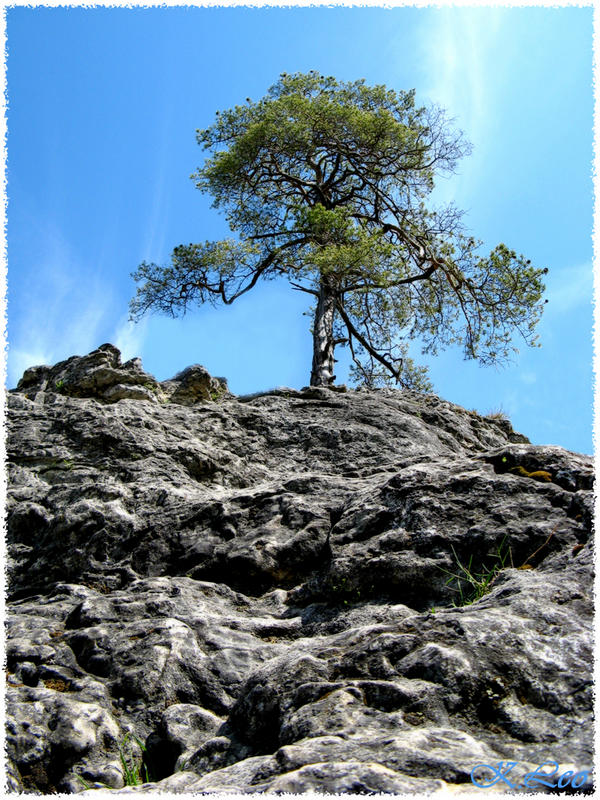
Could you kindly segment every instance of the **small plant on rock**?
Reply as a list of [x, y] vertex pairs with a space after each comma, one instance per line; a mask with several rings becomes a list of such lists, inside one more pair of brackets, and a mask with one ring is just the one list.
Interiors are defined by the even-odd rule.
[[210, 401], [217, 402], [225, 397], [226, 391], [222, 384], [216, 386], [212, 386], [209, 390]]
[[497, 409], [493, 409], [484, 415], [486, 419], [498, 420], [502, 421], [503, 420], [508, 420], [508, 416], [501, 406]]
[[[146, 766], [143, 762], [138, 764], [133, 753], [131, 740], [133, 739], [144, 753], [146, 748], [142, 741], [135, 734], [126, 733], [118, 746], [122, 770], [124, 786], [138, 786], [151, 780]], [[100, 786], [105, 789], [114, 789], [109, 785], [102, 782], [95, 782], [93, 786], [80, 775], [75, 775], [86, 791]]]
[[146, 751], [146, 747], [135, 734], [126, 733], [122, 741], [119, 745], [120, 758], [123, 772], [123, 777], [125, 786], [133, 786], [140, 785], [149, 781], [148, 771], [146, 766], [143, 762], [140, 764], [136, 763], [132, 749], [131, 738], [135, 741], [142, 751], [142, 753]]
[[[475, 572], [472, 567], [473, 557], [472, 553], [467, 565], [462, 564], [453, 546], [451, 547], [457, 567], [457, 571], [451, 571], [439, 566], [439, 569], [449, 576], [446, 585], [459, 594], [460, 601], [452, 604], [456, 606], [464, 606], [472, 603], [489, 593], [493, 581], [502, 569], [504, 569], [509, 555], [512, 566], [512, 554], [510, 548], [505, 548], [506, 535], [491, 557], [497, 560], [493, 567], [486, 567], [482, 564], [480, 572]], [[463, 590], [463, 584], [471, 588]]]

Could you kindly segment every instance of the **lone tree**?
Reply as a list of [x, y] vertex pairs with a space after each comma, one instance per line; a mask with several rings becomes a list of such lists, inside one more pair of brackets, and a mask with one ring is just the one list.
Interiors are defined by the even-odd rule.
[[534, 329], [542, 313], [543, 271], [501, 243], [487, 255], [479, 253], [481, 243], [464, 232], [461, 212], [452, 205], [429, 209], [425, 204], [437, 175], [449, 175], [470, 148], [460, 132], [454, 132], [441, 109], [415, 107], [414, 92], [395, 92], [383, 86], [368, 87], [363, 80], [345, 84], [314, 72], [281, 76], [264, 98], [217, 114], [213, 125], [197, 132], [197, 141], [210, 155], [193, 176], [199, 189], [212, 195], [215, 208], [223, 209], [235, 239], [176, 246], [169, 266], [143, 262], [133, 275], [139, 285], [131, 306], [133, 320], [153, 309], [174, 316], [184, 314], [190, 303], [232, 303], [260, 281], [285, 275], [294, 289], [314, 296], [312, 386], [333, 384], [335, 345], [348, 345], [354, 362], [353, 377], [370, 386], [390, 381], [408, 388], [429, 389], [425, 368], [417, 367], [407, 355], [409, 341], [418, 337], [425, 352], [435, 353], [440, 345], [461, 343], [466, 357], [488, 364], [507, 359], [515, 330], [530, 344], [535, 344]]

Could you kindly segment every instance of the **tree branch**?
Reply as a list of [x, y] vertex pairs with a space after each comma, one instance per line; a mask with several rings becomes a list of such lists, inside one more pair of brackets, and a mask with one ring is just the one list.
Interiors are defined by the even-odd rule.
[[362, 336], [358, 330], [354, 327], [341, 302], [338, 300], [336, 304], [336, 308], [351, 335], [364, 347], [367, 352], [387, 369], [399, 383], [400, 372], [384, 357], [375, 350], [366, 338]]
[[290, 280], [290, 284], [293, 289], [296, 290], [311, 294], [314, 296], [319, 297], [319, 292], [315, 290], [307, 288]]

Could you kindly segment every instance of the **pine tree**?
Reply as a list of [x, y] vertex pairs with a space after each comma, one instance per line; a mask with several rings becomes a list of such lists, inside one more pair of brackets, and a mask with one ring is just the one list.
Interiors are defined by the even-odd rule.
[[415, 107], [415, 93], [367, 86], [363, 80], [346, 83], [314, 73], [282, 75], [264, 97], [218, 113], [212, 126], [197, 132], [197, 141], [210, 155], [192, 177], [199, 189], [213, 196], [213, 206], [225, 212], [233, 238], [175, 247], [168, 267], [143, 262], [133, 275], [140, 285], [130, 307], [135, 320], [150, 309], [176, 316], [195, 303], [231, 303], [262, 280], [285, 276], [293, 289], [314, 297], [312, 385], [331, 385], [334, 380], [334, 350], [339, 344], [350, 347], [354, 379], [371, 386], [387, 382], [421, 390], [429, 388], [425, 370], [407, 356], [409, 342], [417, 338], [425, 352], [434, 353], [442, 346], [461, 343], [465, 356], [487, 365], [508, 359], [513, 335], [518, 332], [528, 344], [536, 344], [535, 327], [541, 315], [544, 270], [532, 267], [530, 261], [501, 243], [487, 255], [481, 253], [481, 243], [467, 233], [462, 222], [463, 214], [452, 203], [439, 209], [426, 206], [437, 176], [451, 174], [470, 147], [461, 134], [453, 130], [442, 109]]

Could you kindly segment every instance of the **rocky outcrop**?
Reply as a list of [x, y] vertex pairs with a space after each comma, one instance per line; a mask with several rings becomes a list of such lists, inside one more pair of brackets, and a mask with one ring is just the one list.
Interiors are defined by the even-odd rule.
[[119, 349], [110, 344], [106, 344], [84, 357], [74, 356], [52, 367], [38, 366], [27, 369], [18, 384], [17, 391], [34, 400], [38, 394], [55, 393], [65, 396], [83, 398], [93, 398], [104, 403], [114, 403], [123, 399], [145, 400], [157, 403], [167, 402], [188, 405], [208, 400], [217, 400], [229, 394], [225, 378], [212, 378], [205, 368], [199, 365], [189, 367], [168, 381], [158, 382], [142, 369], [141, 359], [135, 358], [122, 365]]
[[[472, 790], [471, 772], [478, 765], [514, 761], [513, 784], [544, 761], [555, 760], [561, 773], [580, 773], [574, 789], [591, 791], [592, 728], [592, 459], [554, 447], [533, 446], [503, 419], [481, 417], [433, 396], [389, 390], [280, 389], [245, 397], [232, 397], [225, 383], [196, 366], [163, 383], [144, 372], [138, 359], [122, 364], [116, 347], [105, 345], [87, 356], [28, 370], [8, 399], [8, 541], [7, 738], [10, 790], [75, 792], [104, 784], [126, 793], [136, 771], [149, 780], [140, 791], [211, 792], [458, 792]], [[511, 791], [506, 781], [498, 779], [495, 789]], [[494, 776], [481, 767], [482, 782]]]

